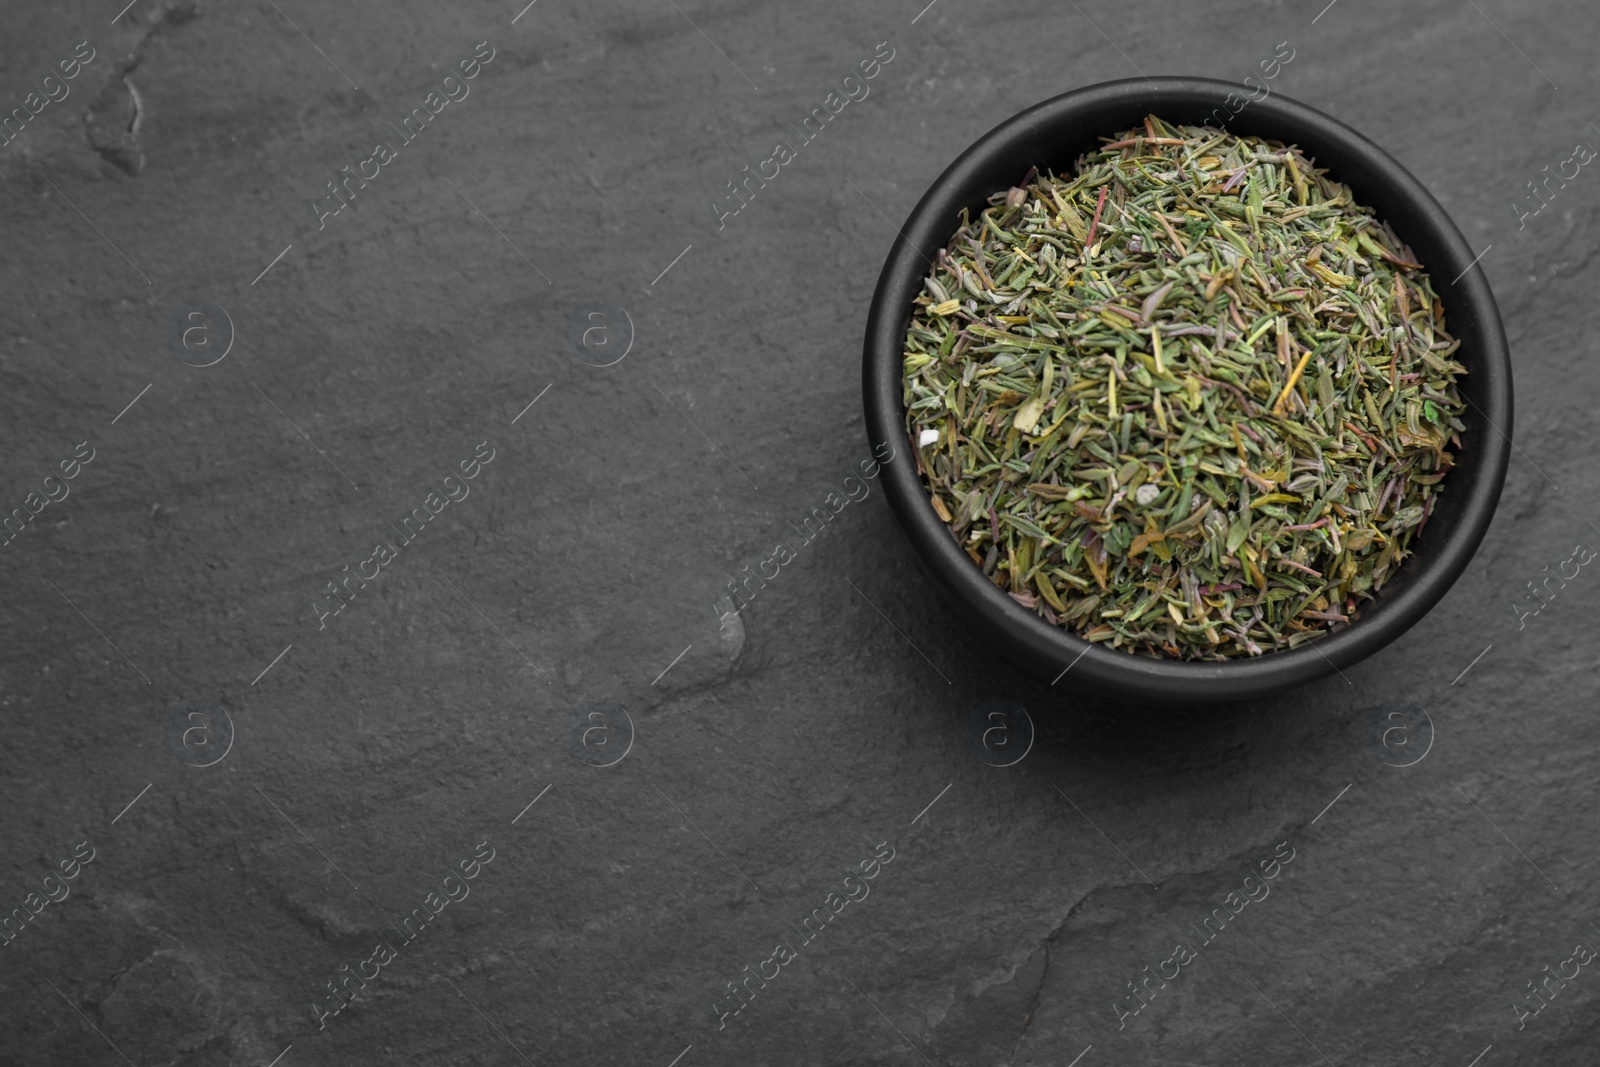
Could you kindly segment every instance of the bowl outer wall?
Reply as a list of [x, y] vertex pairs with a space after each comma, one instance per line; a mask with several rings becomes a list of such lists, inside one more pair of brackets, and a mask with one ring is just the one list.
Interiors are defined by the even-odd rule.
[[1178, 124], [1202, 124], [1238, 86], [1208, 78], [1161, 77], [1100, 83], [1047, 100], [1006, 120], [962, 153], [931, 186], [901, 228], [879, 277], [867, 322], [863, 375], [866, 426], [872, 446], [892, 442], [895, 456], [883, 466], [882, 480], [892, 511], [926, 568], [980, 634], [1039, 679], [1055, 681], [1070, 667], [1073, 684], [1161, 701], [1207, 702], [1251, 699], [1314, 680], [1360, 661], [1403, 633], [1439, 601], [1470, 562], [1492, 519], [1507, 469], [1512, 428], [1512, 384], [1508, 345], [1491, 290], [1464, 237], [1427, 189], [1388, 154], [1351, 128], [1316, 109], [1276, 94], [1249, 104], [1225, 126], [1231, 132], [1293, 143], [1387, 222], [1428, 268], [1452, 334], [1463, 341], [1455, 356], [1470, 371], [1459, 385], [1469, 404], [1456, 465], [1444, 484], [1423, 536], [1413, 540], [1413, 554], [1348, 628], [1300, 648], [1218, 663], [1162, 659], [1101, 648], [1017, 605], [974, 566], [932, 508], [904, 428], [901, 352], [911, 307], [937, 249], [945, 247], [964, 207], [976, 214], [991, 195], [1018, 182], [1030, 166], [1071, 174], [1079, 156], [1105, 136], [1140, 126], [1148, 113]]

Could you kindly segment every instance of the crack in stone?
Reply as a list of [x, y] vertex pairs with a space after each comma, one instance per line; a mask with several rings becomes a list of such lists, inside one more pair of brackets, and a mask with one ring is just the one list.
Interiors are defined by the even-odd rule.
[[[196, 0], [177, 0], [166, 5], [116, 67], [110, 79], [84, 111], [84, 134], [87, 145], [101, 158], [131, 176], [138, 174], [144, 166], [144, 155], [139, 137], [139, 129], [144, 119], [145, 109], [141, 96], [128, 77], [143, 61], [145, 48], [151, 40], [169, 26], [179, 26], [197, 16]], [[102, 123], [100, 117], [113, 111], [126, 93], [128, 120]]]
[[1045, 954], [1043, 969], [1023, 1021], [1021, 1030], [1010, 1055], [1015, 1057], [1028, 1033], [1041, 1001], [1050, 974], [1051, 964], [1051, 947], [1077, 912], [1087, 904], [1096, 893], [1108, 888], [1123, 888], [1143, 883], [1128, 882], [1094, 887], [1069, 908], [1066, 914], [1053, 930], [1041, 940], [1041, 944]]
[[129, 93], [132, 106], [132, 115], [126, 131], [136, 139], [143, 116], [143, 106], [141, 98], [135, 86], [125, 75], [122, 80]]
[[1011, 1056], [1015, 1057], [1028, 1033], [1032, 1020], [1042, 998], [1044, 989], [1049, 977], [1052, 943], [1063, 927], [1064, 922], [1043, 940], [1044, 958], [1044, 967], [1024, 1018], [1021, 1031], [1013, 1047]]
[[[1011, 1056], [1015, 1057], [1027, 1036], [1038, 1011], [1051, 971], [1051, 950], [1068, 924], [1098, 894], [1108, 890], [1146, 887], [1150, 883], [1140, 880], [1100, 885], [1091, 888], [1069, 908], [1059, 923], [1040, 942], [1045, 954], [1044, 966], [1023, 1021], [1020, 1033], [1013, 1046]], [[1175, 871], [1170, 873], [1157, 886], [1157, 890], [1177, 879], [1193, 879], [1212, 874], [1232, 860], [1225, 858], [1222, 864], [1212, 865], [1196, 870]], [[1286, 840], [1293, 840], [1305, 826], [1298, 822], [1280, 831]], [[1246, 855], [1243, 850], [1234, 855]]]

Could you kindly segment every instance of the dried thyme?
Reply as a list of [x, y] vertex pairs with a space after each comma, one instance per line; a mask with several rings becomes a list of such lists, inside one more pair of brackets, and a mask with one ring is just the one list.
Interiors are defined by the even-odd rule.
[[903, 393], [910, 436], [931, 502], [974, 564], [1023, 606], [1094, 641], [1140, 654], [1215, 660], [1294, 647], [1359, 618], [1359, 605], [1392, 577], [1426, 522], [1463, 430], [1456, 379], [1464, 373], [1430, 277], [1389, 227], [1291, 145], [1196, 127], [1175, 127], [1154, 117], [1081, 158], [1075, 178], [1030, 174], [973, 220], [966, 214], [917, 298], [905, 340]]

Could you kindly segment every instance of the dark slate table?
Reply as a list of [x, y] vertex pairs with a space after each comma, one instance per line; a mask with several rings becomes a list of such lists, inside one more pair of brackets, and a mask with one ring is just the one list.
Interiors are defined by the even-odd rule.
[[[1530, 587], [1596, 537], [1594, 262], [1600, 181], [1587, 167], [1536, 213], [1529, 184], [1599, 137], [1592, 6], [1572, 1], [994, 3], [759, 5], [725, 2], [352, 3], [75, 0], [8, 9], [0, 35], [3, 219], [4, 510], [28, 519], [3, 548], [3, 933], [0, 1041], [10, 1062], [92, 1064], [1082, 1064], [1592, 1064], [1600, 981], [1575, 945], [1600, 945], [1594, 770], [1597, 581], [1586, 568], [1533, 617]], [[1516, 452], [1496, 521], [1470, 570], [1422, 624], [1345, 676], [1243, 707], [1154, 711], [1030, 683], [971, 645], [912, 561], [875, 481], [834, 507], [870, 454], [860, 416], [859, 345], [868, 298], [898, 221], [957, 152], [1021, 107], [1074, 87], [1145, 72], [1241, 78], [1283, 46], [1293, 53], [1272, 86], [1356, 125], [1421, 177], [1459, 222], [1499, 298], [1517, 361]], [[722, 597], [782, 543], [794, 552], [732, 618]], [[810, 141], [800, 125], [834, 93], [842, 106]], [[729, 184], [770, 175], [746, 204]]]

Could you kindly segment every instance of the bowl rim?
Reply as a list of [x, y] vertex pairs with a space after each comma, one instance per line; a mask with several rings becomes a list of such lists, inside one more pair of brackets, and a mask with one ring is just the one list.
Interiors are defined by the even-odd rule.
[[[935, 180], [899, 228], [878, 279], [868, 314], [863, 349], [864, 418], [871, 446], [894, 448], [880, 475], [893, 514], [929, 573], [981, 634], [1034, 676], [1053, 684], [1072, 671], [1074, 685], [1159, 701], [1217, 702], [1252, 699], [1326, 677], [1372, 654], [1408, 629], [1437, 604], [1468, 565], [1492, 521], [1509, 462], [1513, 410], [1510, 353], [1497, 305], [1477, 258], [1451, 218], [1423, 184], [1378, 145], [1336, 118], [1275, 92], [1246, 106], [1223, 127], [1234, 132], [1297, 143], [1337, 180], [1356, 187], [1357, 199], [1395, 227], [1408, 245], [1431, 244], [1427, 268], [1454, 332], [1475, 338], [1464, 389], [1477, 396], [1465, 419], [1469, 430], [1447, 485], [1465, 497], [1454, 527], [1426, 546], [1426, 565], [1408, 569], [1424, 553], [1419, 547], [1351, 626], [1298, 648], [1219, 662], [1159, 658], [1100, 647], [1018, 605], [971, 562], [933, 509], [916, 468], [914, 448], [905, 431], [902, 398], [902, 342], [912, 300], [921, 289], [932, 254], [948, 242], [961, 206], [972, 206], [1006, 185], [993, 183], [993, 172], [1012, 173], [1012, 183], [1047, 149], [1039, 144], [1110, 112], [1181, 114], [1214, 108], [1241, 89], [1237, 83], [1190, 76], [1157, 76], [1096, 83], [1046, 99], [1004, 120], [963, 151]], [[1112, 135], [1133, 123], [1079, 132], [1079, 139]]]

